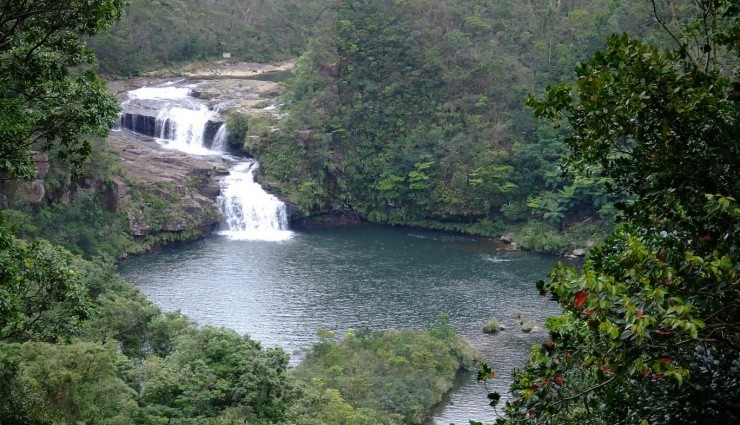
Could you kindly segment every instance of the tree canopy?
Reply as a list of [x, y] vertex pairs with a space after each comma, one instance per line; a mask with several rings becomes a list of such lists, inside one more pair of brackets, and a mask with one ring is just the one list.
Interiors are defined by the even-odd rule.
[[[95, 59], [81, 37], [95, 34], [121, 16], [123, 0], [82, 1], [76, 0], [61, 2], [48, 0], [28, 1], [7, 0], [0, 3], [0, 180], [31, 179], [37, 175], [33, 157], [40, 153], [50, 153], [66, 160], [73, 168], [81, 165], [90, 153], [89, 135], [105, 136], [117, 116], [117, 102], [98, 78], [83, 68]], [[72, 257], [68, 252], [44, 242], [25, 243], [15, 238], [0, 217], [0, 262], [2, 266], [0, 277], [0, 340], [17, 340], [32, 339], [49, 340], [70, 335], [75, 322], [88, 314], [86, 291], [72, 268]]]
[[34, 177], [33, 154], [38, 151], [51, 151], [78, 167], [90, 152], [90, 145], [82, 136], [89, 135], [105, 136], [117, 116], [118, 107], [115, 98], [108, 93], [104, 85], [86, 66], [95, 62], [91, 51], [81, 37], [90, 36], [107, 27], [121, 16], [124, 0], [100, 0], [96, 1], [76, 0], [65, 1], [45, 0], [26, 1], [5, 0], [0, 3], [0, 176], [5, 179]]
[[[569, 152], [564, 161], [572, 172], [592, 172], [609, 178], [608, 191], [623, 195], [627, 200], [617, 206], [621, 213], [621, 223], [603, 245], [593, 250], [581, 269], [560, 265], [553, 270], [549, 279], [538, 284], [543, 295], [549, 294], [563, 307], [564, 313], [546, 323], [552, 340], [534, 347], [528, 365], [514, 375], [513, 400], [507, 404], [505, 422], [516, 423], [642, 423], [733, 423], [740, 420], [737, 401], [740, 397], [740, 274], [737, 251], [740, 182], [738, 178], [740, 106], [738, 102], [738, 57], [740, 53], [740, 10], [732, 1], [699, 1], [699, 17], [689, 22], [682, 33], [672, 32], [679, 45], [671, 50], [662, 50], [626, 35], [610, 37], [606, 49], [576, 69], [577, 82], [550, 87], [543, 99], [528, 99], [536, 114], [566, 128]], [[698, 47], [687, 42], [699, 39]]]

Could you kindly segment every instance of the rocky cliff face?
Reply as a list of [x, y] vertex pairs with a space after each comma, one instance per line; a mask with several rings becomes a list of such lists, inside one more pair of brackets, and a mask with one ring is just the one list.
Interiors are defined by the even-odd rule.
[[128, 216], [131, 233], [137, 238], [154, 243], [188, 239], [209, 234], [223, 218], [215, 201], [220, 191], [218, 177], [228, 174], [228, 164], [218, 157], [195, 158], [181, 152], [164, 149], [152, 141], [129, 132], [112, 132], [108, 139], [110, 148], [120, 156], [123, 175], [114, 178], [108, 193], [108, 208], [113, 211], [124, 211]]

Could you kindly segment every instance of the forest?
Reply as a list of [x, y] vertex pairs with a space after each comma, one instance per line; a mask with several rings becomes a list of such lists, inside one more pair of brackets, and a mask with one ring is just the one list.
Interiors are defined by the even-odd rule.
[[[510, 399], [500, 407], [501, 393], [490, 392], [488, 401], [504, 424], [709, 424], [740, 423], [740, 295], [737, 242], [740, 147], [740, 6], [731, 0], [621, 1], [536, 0], [512, 3], [477, 0], [234, 1], [5, 0], [0, 7], [0, 424], [419, 424], [450, 387], [459, 369], [477, 369], [480, 381], [495, 379], [495, 365], [480, 364], [471, 346], [457, 335], [444, 316], [419, 331], [352, 331], [339, 337], [324, 329], [301, 365], [291, 371], [287, 354], [231, 330], [198, 325], [179, 313], [164, 313], [115, 273], [116, 260], [139, 250], [121, 212], [107, 209], [104, 194], [119, 163], [106, 147], [105, 136], [118, 118], [119, 105], [102, 78], [126, 78], [190, 63], [219, 60], [226, 51], [237, 61], [297, 60], [281, 99], [287, 115], [283, 120], [228, 115], [227, 124], [240, 127], [241, 151], [260, 160], [260, 181], [289, 200], [303, 216], [351, 212], [371, 222], [449, 230], [493, 237], [509, 234], [524, 247], [543, 252], [565, 253], [588, 242], [595, 245], [580, 266], [559, 265], [531, 289], [558, 302], [563, 314], [547, 321], [547, 339], [533, 347], [527, 363], [514, 373]], [[43, 173], [42, 205], [18, 195], [32, 190]]]

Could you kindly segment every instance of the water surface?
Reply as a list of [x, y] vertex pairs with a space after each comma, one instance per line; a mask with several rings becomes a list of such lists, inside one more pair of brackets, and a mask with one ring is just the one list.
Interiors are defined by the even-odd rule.
[[[432, 323], [439, 314], [448, 314], [455, 329], [473, 344], [499, 373], [500, 378], [486, 388], [476, 382], [471, 374], [463, 378], [447, 404], [437, 409], [432, 424], [467, 424], [470, 418], [491, 423], [496, 416], [486, 401], [487, 389], [505, 393], [509, 384], [508, 371], [522, 365], [532, 344], [545, 337], [543, 333], [524, 334], [520, 331], [518, 313], [525, 319], [533, 319], [541, 328], [544, 317], [558, 313], [555, 305], [537, 294], [532, 282], [544, 277], [555, 262], [553, 258], [522, 252], [505, 251], [493, 241], [429, 231], [366, 225], [353, 227], [296, 231], [291, 239], [282, 242], [238, 241], [216, 236], [193, 243], [129, 260], [122, 265], [121, 272], [163, 310], [180, 310], [198, 323], [229, 327], [241, 333], [247, 333], [267, 346], [282, 346], [292, 357], [292, 364], [296, 364], [306, 349], [317, 340], [316, 329], [325, 327], [340, 334], [349, 329], [422, 328]], [[484, 323], [494, 315], [509, 329], [496, 335], [484, 335], [481, 330]]]

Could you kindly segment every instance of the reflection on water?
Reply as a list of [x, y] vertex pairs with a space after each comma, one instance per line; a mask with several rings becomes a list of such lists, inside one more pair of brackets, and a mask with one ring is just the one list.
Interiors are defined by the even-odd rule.
[[[199, 323], [228, 327], [250, 335], [267, 346], [281, 346], [292, 355], [292, 364], [297, 364], [305, 350], [315, 341], [317, 328], [327, 328], [342, 333], [348, 329], [366, 327], [376, 330], [392, 328], [420, 328], [432, 323], [439, 314], [448, 314], [455, 329], [474, 345], [501, 376], [488, 389], [505, 393], [509, 385], [508, 371], [522, 365], [532, 343], [545, 338], [543, 333], [524, 334], [520, 330], [520, 321], [533, 319], [541, 328], [545, 317], [557, 313], [556, 306], [537, 294], [532, 282], [545, 276], [554, 263], [554, 259], [528, 253], [505, 251], [491, 241], [442, 233], [374, 226], [298, 231], [292, 239], [282, 242], [232, 241], [222, 237], [213, 237], [191, 244], [133, 259], [122, 265], [121, 272], [164, 310], [180, 310]], [[487, 402], [485, 388], [470, 375], [463, 379], [458, 390], [450, 395], [450, 403], [439, 409], [431, 424], [467, 424], [470, 418], [492, 423], [494, 415]], [[482, 326], [493, 315], [508, 329], [496, 335], [483, 335]]]

